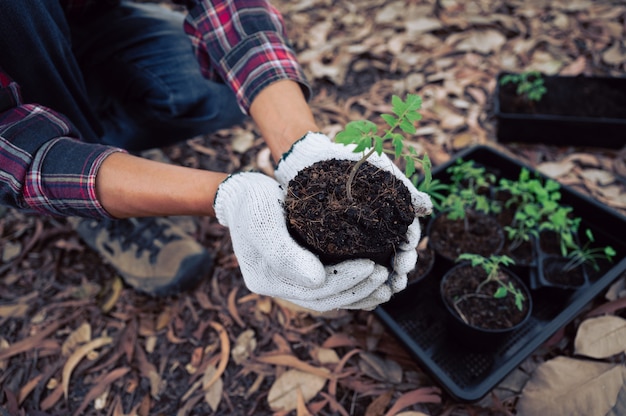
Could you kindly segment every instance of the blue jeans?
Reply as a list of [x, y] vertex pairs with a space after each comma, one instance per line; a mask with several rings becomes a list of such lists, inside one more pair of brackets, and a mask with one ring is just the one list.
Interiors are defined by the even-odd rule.
[[233, 91], [223, 83], [210, 81], [202, 76], [189, 39], [183, 31], [184, 15], [157, 5], [125, 2], [121, 5], [75, 22], [68, 22], [57, 0], [1, 0], [0, 5], [0, 65], [20, 84], [25, 103], [40, 103], [67, 116], [75, 125], [85, 141], [118, 146], [132, 151], [167, 146], [196, 135], [209, 133], [241, 122], [246, 118], [238, 107]]

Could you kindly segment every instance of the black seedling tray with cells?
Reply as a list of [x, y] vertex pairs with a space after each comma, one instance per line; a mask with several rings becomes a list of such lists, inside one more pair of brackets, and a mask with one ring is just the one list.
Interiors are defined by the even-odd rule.
[[[569, 188], [562, 186], [562, 203], [573, 207], [575, 215], [582, 219], [581, 228], [591, 228], [598, 244], [612, 246], [617, 252], [613, 262], [604, 264], [601, 273], [596, 273], [587, 284], [576, 290], [564, 290], [552, 288], [544, 288], [532, 291], [533, 311], [531, 318], [524, 326], [487, 351], [471, 351], [451, 337], [447, 322], [446, 310], [439, 295], [439, 283], [448, 266], [442, 267], [442, 262], [437, 262], [432, 272], [422, 280], [409, 286], [390, 301], [378, 307], [375, 312], [388, 328], [406, 347], [426, 371], [456, 400], [467, 402], [477, 401], [489, 393], [504, 378], [556, 332], [576, 317], [582, 309], [626, 271], [626, 217]], [[486, 146], [476, 146], [456, 155], [450, 162], [434, 169], [433, 176], [445, 182], [448, 178], [445, 170], [459, 158], [465, 161], [473, 160], [499, 176], [516, 180], [522, 167], [527, 167], [534, 175], [535, 170], [493, 148]]]

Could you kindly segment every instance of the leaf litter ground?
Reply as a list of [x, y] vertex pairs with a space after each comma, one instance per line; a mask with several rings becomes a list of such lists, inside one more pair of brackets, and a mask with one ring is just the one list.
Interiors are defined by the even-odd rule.
[[[1, 209], [0, 226], [0, 415], [196, 415], [219, 414], [248, 415], [449, 415], [557, 414], [555, 409], [545, 408], [560, 391], [547, 388], [551, 368], [572, 372], [572, 357], [578, 352], [601, 358], [603, 366], [586, 373], [601, 374], [611, 381], [621, 353], [609, 348], [623, 332], [624, 288], [623, 279], [536, 352], [482, 401], [471, 405], [453, 402], [388, 333], [372, 313], [341, 311], [324, 315], [309, 313], [279, 301], [249, 293], [243, 284], [226, 230], [210, 218], [173, 218], [216, 255], [217, 269], [195, 290], [181, 296], [157, 300], [135, 293], [123, 285], [112, 269], [84, 245], [64, 220], [39, 217]], [[495, 127], [491, 107], [496, 73], [502, 70], [538, 69], [547, 73], [625, 75], [624, 26], [626, 6], [618, 2], [560, 1], [380, 1], [277, 0], [273, 3], [283, 12], [287, 29], [316, 94], [311, 102], [323, 131], [332, 136], [350, 120], [366, 118], [375, 121], [381, 112], [388, 112], [391, 94], [419, 93], [424, 99], [423, 117], [413, 146], [427, 151], [436, 165], [447, 161], [453, 153], [474, 144], [491, 144], [620, 212], [626, 213], [626, 152], [592, 148], [558, 148], [547, 145], [499, 145], [494, 142]], [[250, 168], [273, 173], [268, 151], [251, 123], [161, 150], [175, 164], [230, 172]], [[597, 313], [619, 319], [606, 323], [588, 320]], [[577, 372], [576, 381], [594, 390], [594, 385]]]

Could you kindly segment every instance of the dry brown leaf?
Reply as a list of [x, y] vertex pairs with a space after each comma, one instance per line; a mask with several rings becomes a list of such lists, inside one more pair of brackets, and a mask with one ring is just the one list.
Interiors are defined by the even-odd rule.
[[575, 165], [571, 161], [565, 160], [558, 162], [545, 162], [540, 164], [536, 167], [538, 171], [552, 178], [558, 178], [567, 174], [574, 169]]
[[526, 416], [548, 415], [552, 416], [597, 415], [605, 415], [614, 405], [621, 388], [626, 381], [626, 369], [621, 365], [576, 359], [560, 356], [542, 364], [535, 370], [523, 391], [517, 406], [517, 416]]
[[117, 368], [113, 370], [108, 373], [97, 382], [87, 393], [84, 397], [81, 404], [74, 413], [74, 416], [78, 416], [82, 414], [89, 404], [99, 396], [104, 393], [109, 386], [114, 382], [125, 375], [131, 370], [127, 367], [123, 367], [121, 368]]
[[246, 326], [239, 314], [236, 304], [236, 297], [239, 287], [234, 287], [229, 293], [227, 302], [230, 315], [240, 327], [244, 328]]
[[339, 363], [340, 359], [336, 351], [330, 348], [322, 348], [316, 347], [311, 352], [311, 356], [317, 361], [321, 364], [335, 364]]
[[384, 415], [385, 411], [391, 400], [393, 396], [393, 390], [390, 390], [385, 393], [375, 398], [368, 406], [365, 413], [365, 416], [380, 416]]
[[419, 16], [415, 18], [410, 20], [405, 20], [405, 28], [409, 36], [412, 37], [416, 35], [437, 30], [443, 27], [442, 23], [439, 19], [428, 17]]
[[582, 74], [585, 70], [587, 65], [587, 59], [583, 56], [579, 56], [576, 60], [562, 68], [559, 74], [563, 76], [574, 76]]
[[402, 380], [403, 371], [401, 366], [396, 362], [388, 358], [382, 358], [375, 354], [367, 352], [362, 352], [360, 355], [359, 368], [370, 377], [376, 380], [394, 383], [400, 383]]
[[615, 182], [615, 178], [612, 173], [604, 170], [598, 169], [582, 169], [580, 173], [581, 176], [592, 183], [602, 186], [605, 186]]
[[302, 393], [301, 389], [297, 389], [297, 401], [296, 412], [296, 416], [313, 416], [309, 411], [306, 406], [306, 403]]
[[111, 284], [111, 288], [110, 292], [107, 297], [101, 305], [100, 309], [103, 313], [107, 313], [111, 311], [116, 304], [124, 288], [124, 285], [122, 280], [119, 276], [115, 276]]
[[452, 142], [453, 147], [456, 151], [467, 147], [475, 143], [475, 139], [474, 135], [468, 132], [464, 132], [459, 134], [454, 135]]
[[70, 334], [63, 343], [61, 347], [61, 352], [63, 356], [69, 356], [79, 345], [90, 341], [92, 335], [91, 329], [91, 325], [87, 322], [83, 322], [80, 326], [70, 333]]
[[238, 365], [247, 360], [254, 351], [256, 349], [257, 343], [254, 330], [250, 329], [247, 329], [238, 336], [232, 349], [232, 353], [231, 354], [234, 362]]
[[[8, 341], [5, 338], [1, 337], [0, 338], [0, 352], [7, 349], [10, 345]], [[7, 360], [0, 360], [0, 370], [4, 371], [6, 368], [7, 364]]]
[[343, 333], [335, 333], [326, 338], [326, 339], [321, 346], [325, 348], [351, 347], [357, 346], [357, 341], [351, 336], [347, 334]]
[[22, 244], [18, 241], [14, 242], [10, 241], [6, 241], [2, 250], [2, 257], [1, 255], [2, 262], [6, 264], [15, 259], [19, 256], [22, 250]]
[[86, 355], [95, 350], [111, 343], [113, 338], [103, 337], [97, 338], [78, 348], [69, 356], [63, 368], [62, 375], [62, 382], [64, 397], [67, 399], [69, 392], [69, 386], [70, 378], [75, 367]]
[[24, 400], [32, 391], [39, 383], [44, 376], [44, 374], [39, 374], [30, 380], [23, 386], [20, 389], [17, 396], [18, 404], [22, 404]]
[[304, 372], [309, 373], [318, 377], [329, 378], [335, 378], [328, 369], [313, 366], [299, 359], [292, 355], [282, 354], [277, 354], [273, 355], [266, 355], [257, 357], [256, 360], [263, 363], [269, 364], [280, 365], [294, 368]]
[[271, 313], [272, 307], [272, 301], [270, 297], [262, 296], [257, 300], [256, 307], [258, 311], [262, 313], [267, 315]]
[[76, 317], [76, 313], [75, 313], [65, 319], [56, 321], [49, 325], [38, 333], [28, 338], [26, 338], [11, 345], [4, 349], [0, 349], [0, 362], [8, 358], [20, 353], [31, 350], [35, 350], [40, 344], [42, 340], [55, 331], [61, 326], [65, 324]]
[[220, 361], [216, 371], [214, 375], [205, 383], [203, 381], [203, 387], [205, 390], [211, 387], [212, 383], [216, 382], [221, 376], [224, 372], [227, 366], [229, 360], [230, 352], [230, 343], [227, 331], [222, 325], [216, 322], [209, 322], [210, 326], [217, 331], [219, 336], [220, 342], [221, 353], [220, 354]]
[[169, 326], [173, 318], [174, 313], [171, 307], [167, 306], [161, 311], [161, 312], [158, 316], [155, 323], [155, 331], [159, 331]]
[[135, 356], [141, 375], [150, 381], [150, 393], [151, 397], [158, 399], [162, 390], [166, 387], [166, 382], [162, 379], [154, 365], [150, 362], [149, 362], [143, 349], [138, 344], [135, 349]]
[[41, 401], [40, 406], [41, 410], [45, 411], [53, 407], [63, 396], [63, 384], [58, 384], [52, 389], [53, 391]]
[[622, 42], [616, 41], [602, 54], [602, 58], [608, 65], [618, 65], [626, 62], [626, 49]]
[[464, 33], [460, 41], [456, 45], [456, 49], [462, 51], [473, 51], [485, 54], [499, 51], [506, 42], [505, 36], [497, 30], [476, 30]]
[[[610, 301], [614, 301], [620, 298], [626, 297], [626, 278], [621, 278], [611, 284], [605, 294], [605, 299]], [[1, 348], [1, 338], [0, 341], [0, 350]]]
[[241, 154], [245, 153], [253, 147], [255, 139], [253, 132], [247, 130], [241, 129], [233, 129], [231, 144], [233, 151]]
[[405, 393], [400, 396], [389, 410], [385, 414], [385, 416], [396, 416], [399, 411], [407, 407], [420, 403], [441, 403], [441, 390], [436, 387], [423, 387]]
[[307, 372], [295, 369], [290, 369], [277, 378], [271, 387], [268, 396], [268, 403], [273, 411], [290, 411], [297, 408], [297, 391], [300, 390], [306, 403], [317, 395], [322, 389], [326, 382], [326, 378]]
[[215, 377], [217, 373], [217, 369], [213, 366], [209, 365], [204, 373], [202, 379], [204, 395], [204, 399], [214, 412], [218, 409], [221, 399], [223, 391], [223, 381], [220, 376], [211, 383], [211, 382]]
[[564, 65], [564, 61], [548, 52], [537, 50], [533, 52], [531, 59], [531, 63], [528, 69], [537, 70], [548, 75], [557, 74]]
[[563, 158], [563, 161], [567, 161], [574, 162], [580, 165], [587, 167], [600, 167], [600, 161], [597, 156], [589, 153], [584, 153], [576, 152], [578, 153], [573, 153]]
[[10, 304], [0, 305], [0, 318], [23, 318], [27, 313], [29, 309], [29, 305], [25, 303], [14, 303]]
[[581, 355], [598, 359], [607, 358], [626, 351], [626, 320], [620, 317], [608, 315], [586, 319], [580, 325], [577, 332], [575, 340], [575, 353]]

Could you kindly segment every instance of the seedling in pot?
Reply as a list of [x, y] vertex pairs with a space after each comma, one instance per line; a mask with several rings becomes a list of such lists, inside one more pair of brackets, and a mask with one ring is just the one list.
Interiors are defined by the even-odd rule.
[[495, 176], [491, 174], [486, 173], [484, 168], [476, 166], [473, 161], [464, 162], [460, 159], [456, 165], [449, 167], [447, 172], [451, 174], [451, 183], [448, 196], [441, 203], [442, 208], [447, 211], [447, 217], [452, 220], [463, 220], [466, 232], [469, 230], [469, 224], [467, 218], [468, 209], [488, 214], [499, 211], [499, 206], [493, 202], [485, 192], [495, 181]]
[[560, 188], [560, 184], [552, 179], [543, 180], [538, 177], [531, 177], [529, 169], [522, 168], [518, 177], [515, 181], [502, 177], [498, 183], [497, 191], [503, 191], [509, 193], [509, 198], [505, 204], [505, 208], [515, 207], [516, 209], [527, 204], [538, 204], [542, 207], [542, 211], [546, 213], [556, 208], [561, 197]]
[[514, 250], [521, 246], [524, 242], [530, 242], [532, 238], [538, 238], [540, 234], [538, 230], [541, 218], [541, 209], [535, 204], [527, 204], [520, 207], [515, 213], [511, 225], [506, 225], [503, 227], [509, 241], [510, 241], [509, 248], [510, 250]]
[[504, 203], [504, 208], [515, 210], [510, 224], [503, 227], [510, 242], [509, 249], [514, 250], [524, 242], [528, 242], [533, 238], [537, 238], [544, 222], [549, 221], [550, 216], [559, 209], [559, 201], [561, 197], [559, 183], [551, 179], [544, 181], [538, 177], [532, 179], [528, 169], [522, 168], [516, 181], [505, 178], [500, 179], [496, 192], [503, 192], [507, 195], [507, 199]]
[[488, 190], [496, 181], [495, 175], [486, 171], [486, 168], [478, 165], [473, 160], [465, 161], [458, 159], [455, 165], [450, 166], [446, 172], [450, 174], [450, 178], [453, 188], [459, 189], [464, 188], [469, 188], [473, 190], [477, 193]]
[[503, 298], [510, 294], [514, 297], [516, 306], [521, 312], [523, 309], [523, 303], [526, 298], [521, 290], [515, 287], [511, 281], [507, 284], [503, 282], [503, 276], [502, 267], [516, 264], [513, 259], [505, 255], [494, 255], [487, 257], [471, 253], [464, 253], [458, 256], [458, 261], [469, 261], [472, 267], [482, 267], [488, 276], [477, 286], [474, 294], [466, 294], [455, 301], [455, 305], [462, 301], [467, 297], [472, 296], [480, 296], [483, 287], [490, 282], [494, 282], [500, 285], [500, 286], [493, 295], [494, 298]]
[[[415, 134], [417, 130], [414, 124], [422, 118], [420, 112], [422, 101], [420, 96], [413, 94], [408, 94], [405, 101], [396, 95], [392, 97], [392, 114], [382, 114], [381, 118], [390, 126], [380, 135], [376, 124], [368, 120], [358, 120], [347, 123], [344, 130], [338, 133], [335, 138], [336, 142], [346, 145], [355, 145], [354, 153], [363, 153], [362, 158], [355, 164], [350, 173], [346, 186], [347, 197], [352, 201], [352, 184], [358, 170], [374, 152], [379, 155], [385, 153], [394, 155], [396, 160], [403, 160], [405, 165], [405, 174], [419, 190], [428, 194], [436, 199], [441, 197], [439, 192], [443, 189], [439, 181], [432, 181], [432, 163], [426, 153], [420, 158], [416, 149], [412, 146], [405, 146], [403, 134], [398, 131], [408, 134]], [[423, 171], [424, 179], [417, 185], [416, 165], [420, 165]], [[386, 141], [391, 143], [393, 150], [385, 148]]]
[[559, 238], [560, 250], [562, 256], [566, 257], [569, 251], [578, 247], [575, 237], [579, 229], [581, 218], [572, 216], [573, 207], [561, 206], [559, 205], [555, 210], [548, 215], [546, 220], [542, 221], [539, 227], [539, 231], [553, 231]]
[[586, 264], [590, 265], [595, 271], [599, 271], [600, 267], [597, 261], [605, 259], [611, 262], [616, 253], [616, 252], [611, 246], [599, 247], [591, 247], [591, 245], [595, 240], [592, 232], [590, 229], [586, 229], [587, 242], [584, 245], [575, 247], [567, 254], [568, 262], [564, 267], [564, 271], [569, 271], [581, 265]]
[[530, 101], [540, 101], [543, 96], [547, 92], [542, 75], [539, 71], [529, 71], [517, 74], [506, 74], [500, 78], [500, 85], [503, 86], [510, 83], [517, 85], [516, 92], [519, 96], [523, 96]]

